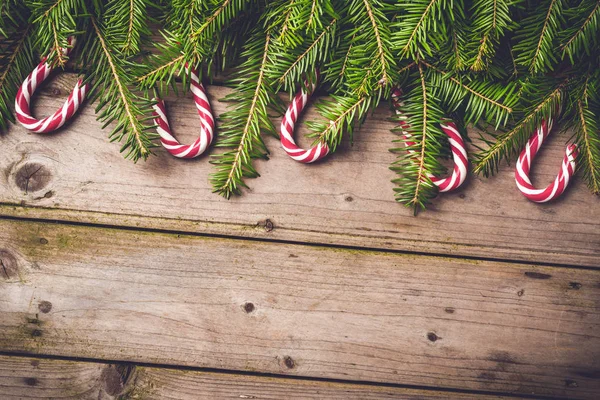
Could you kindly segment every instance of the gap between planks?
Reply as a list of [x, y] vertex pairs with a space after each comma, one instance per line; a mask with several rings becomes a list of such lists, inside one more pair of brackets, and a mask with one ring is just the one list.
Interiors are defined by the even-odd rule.
[[[506, 258], [506, 259], [486, 257], [464, 256], [450, 254], [410, 251], [353, 246], [341, 244], [330, 244], [292, 241], [273, 238], [267, 238], [204, 233], [185, 230], [175, 230], [155, 228], [147, 228], [142, 224], [117, 225], [72, 221], [65, 219], [58, 219], [32, 218], [16, 216], [4, 216], [0, 215], [0, 220], [29, 222], [36, 223], [45, 223], [72, 226], [79, 226], [93, 228], [120, 229], [126, 231], [139, 231], [143, 232], [167, 234], [171, 235], [225, 239], [272, 243], [272, 244], [293, 245], [354, 251], [378, 252], [383, 254], [388, 253], [392, 254], [396, 253], [417, 256], [426, 256], [438, 258], [465, 260], [476, 262], [481, 261], [513, 263], [524, 265], [539, 266], [539, 262]], [[590, 270], [600, 270], [600, 266], [581, 266], [546, 262], [543, 266], [560, 268]], [[0, 203], [0, 209], [4, 206], [11, 207], [15, 206]]]
[[509, 394], [451, 391], [432, 388], [415, 388], [354, 382], [307, 379], [293, 379], [288, 377], [247, 374], [225, 371], [210, 371], [188, 368], [172, 368], [161, 366], [108, 362], [101, 360], [73, 360], [53, 358], [45, 358], [0, 354], [0, 396], [5, 400], [28, 398], [63, 398], [119, 400], [132, 399], [223, 399], [227, 398], [246, 399], [338, 399], [342, 400], [363, 399], [400, 399], [411, 400], [424, 399], [495, 400], [515, 398]]

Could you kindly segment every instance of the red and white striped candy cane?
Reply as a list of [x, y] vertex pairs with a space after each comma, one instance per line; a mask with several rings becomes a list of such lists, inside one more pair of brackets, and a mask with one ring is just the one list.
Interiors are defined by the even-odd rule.
[[318, 73], [315, 82], [306, 82], [305, 87], [296, 94], [282, 119], [280, 131], [280, 142], [285, 152], [293, 159], [302, 163], [311, 163], [319, 160], [325, 157], [330, 151], [326, 143], [319, 142], [317, 145], [309, 149], [304, 149], [297, 146], [293, 137], [294, 128], [300, 113], [305, 107], [309, 98], [316, 88], [316, 81], [318, 78]]
[[531, 164], [542, 145], [552, 129], [553, 121], [550, 119], [548, 123], [544, 120], [535, 133], [530, 138], [525, 148], [520, 155], [516, 163], [515, 178], [517, 186], [524, 196], [530, 200], [539, 203], [547, 202], [559, 197], [565, 191], [576, 168], [577, 147], [574, 143], [567, 146], [565, 155], [563, 159], [561, 169], [553, 183], [542, 189], [536, 189], [532, 184], [529, 175]]
[[203, 154], [210, 145], [214, 136], [214, 127], [215, 125], [211, 107], [204, 86], [200, 81], [197, 69], [187, 70], [191, 78], [191, 83], [190, 87], [201, 122], [201, 129], [199, 137], [191, 145], [182, 145], [172, 134], [166, 114], [165, 102], [161, 99], [154, 99], [158, 102], [153, 106], [154, 111], [153, 114], [162, 145], [166, 148], [169, 153], [178, 158], [193, 158]]
[[[52, 115], [41, 120], [38, 120], [31, 115], [30, 105], [31, 99], [37, 88], [51, 73], [54, 67], [47, 62], [47, 57], [44, 57], [38, 66], [30, 73], [22, 84], [17, 93], [15, 101], [15, 108], [17, 119], [25, 128], [36, 133], [48, 133], [56, 130], [63, 126], [76, 112], [85, 98], [89, 88], [88, 84], [82, 85], [82, 79], [78, 80], [73, 91], [69, 96], [61, 108]], [[69, 48], [62, 49], [63, 54], [67, 56], [71, 53], [72, 48], [75, 43], [75, 37], [68, 37]]]
[[[447, 192], [456, 189], [466, 180], [467, 172], [468, 158], [464, 142], [454, 122], [449, 122], [446, 124], [440, 124], [443, 132], [448, 136], [453, 156], [454, 166], [452, 174], [448, 177], [444, 178], [437, 177], [431, 174], [427, 174], [431, 181], [438, 187], [440, 192]], [[399, 117], [399, 124], [403, 131], [403, 135], [407, 140], [412, 136], [405, 130], [409, 127], [406, 121], [407, 117], [402, 113], [401, 108], [404, 104], [398, 100], [402, 94], [400, 88], [395, 88], [392, 92], [392, 101], [396, 112]], [[414, 145], [414, 142], [405, 141], [405, 147]], [[415, 150], [407, 150], [410, 154], [414, 154]]]

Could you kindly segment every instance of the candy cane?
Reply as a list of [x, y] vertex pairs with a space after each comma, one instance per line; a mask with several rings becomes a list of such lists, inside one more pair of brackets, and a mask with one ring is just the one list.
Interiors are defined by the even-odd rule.
[[191, 90], [194, 100], [201, 122], [201, 129], [199, 137], [191, 145], [183, 145], [172, 135], [169, 123], [166, 114], [165, 102], [161, 99], [155, 99], [156, 103], [153, 107], [154, 111], [153, 114], [162, 145], [166, 148], [169, 153], [178, 158], [194, 158], [204, 153], [211, 143], [214, 136], [214, 120], [211, 107], [204, 86], [200, 81], [197, 69], [188, 70], [186, 66], [186, 71], [191, 75]]
[[574, 143], [567, 146], [565, 155], [563, 159], [561, 169], [553, 183], [542, 189], [536, 189], [532, 184], [529, 175], [531, 164], [542, 145], [552, 129], [553, 121], [550, 119], [547, 124], [544, 119], [536, 132], [532, 135], [524, 149], [517, 160], [515, 172], [515, 178], [517, 186], [524, 196], [530, 200], [538, 203], [547, 202], [557, 198], [565, 191], [576, 168], [577, 147]]
[[316, 88], [316, 81], [318, 78], [318, 73], [315, 82], [306, 82], [305, 87], [295, 95], [282, 120], [280, 131], [280, 138], [281, 144], [285, 152], [293, 159], [302, 163], [311, 163], [319, 160], [325, 157], [330, 151], [326, 143], [320, 142], [315, 146], [309, 149], [303, 149], [297, 146], [293, 137], [294, 128], [300, 113], [305, 107], [309, 98]]
[[[31, 98], [37, 88], [50, 74], [55, 68], [47, 62], [48, 57], [44, 57], [38, 66], [30, 73], [22, 84], [17, 93], [15, 101], [15, 107], [17, 119], [25, 128], [36, 133], [48, 133], [58, 129], [64, 125], [77, 111], [85, 98], [89, 88], [88, 84], [82, 85], [82, 79], [78, 80], [73, 91], [67, 99], [61, 108], [52, 115], [41, 120], [37, 120], [31, 115], [30, 104]], [[75, 37], [69, 37], [68, 40], [69, 47], [61, 49], [65, 57], [69, 55], [75, 43]]]
[[[468, 160], [465, 144], [454, 122], [449, 122], [446, 124], [440, 124], [442, 130], [448, 137], [453, 155], [454, 167], [451, 176], [444, 178], [440, 178], [428, 173], [427, 175], [432, 182], [438, 187], [440, 192], [447, 192], [456, 189], [466, 180]], [[392, 92], [392, 101], [397, 114], [399, 117], [399, 124], [402, 129], [402, 133], [407, 140], [412, 136], [406, 130], [409, 126], [407, 123], [407, 116], [402, 113], [401, 108], [404, 104], [398, 100], [402, 94], [400, 88], [395, 88]], [[405, 147], [414, 146], [414, 142], [405, 141]], [[415, 154], [415, 151], [408, 149], [409, 154]]]

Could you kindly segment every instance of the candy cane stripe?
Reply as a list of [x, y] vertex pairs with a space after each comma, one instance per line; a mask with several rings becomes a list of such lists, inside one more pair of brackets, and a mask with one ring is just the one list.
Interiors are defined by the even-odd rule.
[[197, 69], [188, 70], [186, 65], [186, 71], [190, 73], [191, 81], [190, 90], [193, 96], [196, 108], [201, 121], [201, 129], [199, 137], [190, 145], [182, 145], [172, 134], [170, 126], [167, 117], [165, 104], [162, 99], [155, 99], [156, 103], [153, 107], [153, 111], [154, 120], [157, 126], [157, 131], [160, 137], [163, 147], [172, 155], [179, 158], [192, 158], [197, 157], [205, 152], [212, 142], [214, 137], [214, 127], [215, 125], [211, 107], [204, 87], [199, 78]]
[[[448, 177], [444, 178], [440, 178], [428, 173], [427, 176], [438, 188], [440, 192], [446, 192], [454, 190], [461, 186], [464, 182], [468, 173], [468, 156], [464, 142], [454, 122], [449, 122], [446, 124], [440, 124], [441, 129], [448, 137], [453, 157], [454, 164], [452, 174]], [[400, 88], [395, 88], [392, 92], [392, 101], [399, 120], [399, 124], [402, 129], [402, 133], [405, 139], [410, 139], [411, 135], [405, 130], [409, 128], [407, 121], [408, 117], [402, 113], [401, 108], [404, 105], [399, 100], [402, 94]], [[414, 146], [416, 144], [407, 140], [404, 142], [406, 147]], [[407, 149], [408, 154], [415, 154], [415, 150], [411, 149]]]
[[529, 177], [532, 162], [552, 129], [553, 121], [549, 120], [548, 122], [543, 121], [529, 140], [525, 148], [521, 153], [517, 161], [515, 169], [515, 178], [518, 189], [522, 192], [525, 197], [534, 202], [541, 203], [550, 201], [559, 197], [565, 191], [576, 168], [577, 146], [573, 144], [568, 145], [565, 152], [559, 173], [553, 182], [545, 188], [541, 189], [536, 189], [533, 185]]
[[320, 142], [315, 146], [309, 149], [304, 149], [297, 146], [293, 137], [294, 128], [300, 114], [306, 106], [309, 97], [314, 91], [316, 87], [316, 82], [310, 83], [306, 82], [306, 86], [305, 90], [301, 90], [295, 95], [282, 120], [280, 130], [280, 139], [281, 145], [285, 152], [293, 159], [302, 163], [313, 163], [323, 158], [329, 154], [329, 147], [324, 143]]
[[[64, 125], [68, 120], [72, 118], [79, 108], [85, 98], [89, 88], [88, 84], [83, 85], [82, 80], [78, 80], [73, 91], [69, 96], [61, 108], [51, 115], [39, 121], [31, 115], [30, 105], [31, 99], [39, 84], [46, 80], [54, 68], [47, 62], [47, 58], [44, 58], [25, 79], [18, 91], [15, 100], [15, 111], [18, 122], [27, 129], [36, 133], [47, 133], [55, 131]], [[69, 47], [61, 50], [67, 56], [70, 54], [75, 41], [73, 37], [68, 38]]]

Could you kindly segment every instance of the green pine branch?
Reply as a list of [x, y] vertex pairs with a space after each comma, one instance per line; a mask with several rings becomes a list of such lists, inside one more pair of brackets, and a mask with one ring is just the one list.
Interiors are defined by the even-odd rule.
[[562, 104], [565, 87], [568, 81], [564, 81], [559, 84], [554, 86], [551, 90], [546, 90], [539, 80], [534, 83], [528, 82], [526, 90], [530, 90], [529, 97], [537, 101], [527, 108], [519, 122], [507, 132], [497, 135], [494, 141], [490, 142], [490, 146], [486, 149], [476, 155], [475, 166], [475, 172], [480, 173], [487, 177], [494, 174], [497, 170], [501, 160], [505, 159], [509, 160], [519, 154], [532, 134], [545, 119], [556, 118]]
[[344, 73], [348, 91], [353, 92], [357, 97], [373, 96], [383, 88], [385, 92], [386, 97], [390, 88], [397, 80], [397, 73], [396, 60], [393, 53], [389, 19], [386, 14], [391, 10], [381, 0], [352, 0], [348, 5], [348, 22], [353, 25], [352, 35], [353, 39], [351, 52], [348, 58]]
[[599, 122], [600, 110], [600, 94], [598, 94], [598, 90], [600, 83], [600, 73], [595, 72], [586, 74], [579, 88], [572, 88], [570, 97], [574, 98], [575, 108], [574, 126], [575, 134], [575, 139], [578, 146], [579, 157], [578, 158], [578, 169], [582, 172], [583, 178], [586, 182], [590, 190], [594, 194], [600, 194], [600, 126]]
[[349, 40], [340, 43], [332, 49], [332, 55], [322, 72], [323, 77], [323, 81], [328, 82], [334, 92], [349, 91], [346, 85], [346, 78], [349, 62], [353, 52], [353, 47], [356, 39], [354, 34], [348, 29], [344, 29], [338, 33], [338, 37], [349, 37]]
[[63, 49], [68, 47], [68, 37], [76, 33], [77, 25], [76, 18], [78, 13], [85, 9], [85, 5], [83, 0], [36, 0], [31, 2], [30, 7], [32, 14], [33, 23], [36, 28], [36, 47], [40, 49], [44, 55], [48, 55], [49, 62], [53, 63], [63, 68], [69, 59], [63, 54]]
[[531, 10], [530, 14], [522, 20], [522, 28], [518, 30], [515, 40], [514, 50], [517, 55], [516, 60], [517, 64], [527, 67], [531, 74], [538, 74], [547, 72], [552, 70], [558, 59], [556, 53], [558, 33], [562, 26], [563, 4], [564, 0], [548, 0], [539, 2], [538, 6]]
[[267, 24], [270, 31], [277, 30], [273, 35], [274, 42], [278, 42], [285, 50], [292, 50], [303, 44], [307, 40], [313, 40], [318, 33], [323, 31], [332, 19], [339, 19], [330, 0], [279, 0], [271, 3], [267, 9]]
[[140, 53], [143, 36], [150, 36], [151, 34], [148, 26], [149, 18], [148, 12], [154, 5], [154, 1], [150, 0], [108, 0], [106, 7], [106, 14], [111, 15], [110, 19], [106, 24], [112, 27], [108, 32], [111, 41], [127, 56]]
[[31, 32], [32, 26], [25, 21], [20, 21], [19, 25], [15, 26], [10, 23], [4, 27], [4, 33], [6, 36], [0, 39], [0, 130], [5, 130], [8, 126], [8, 122], [14, 122], [13, 107], [17, 91], [22, 82], [25, 78], [35, 66], [35, 62], [32, 50], [33, 48], [33, 42]]
[[600, 34], [600, 0], [583, 0], [578, 6], [567, 11], [567, 15], [574, 19], [580, 18], [579, 20], [563, 32], [563, 36], [561, 48], [563, 54], [567, 54], [574, 64], [575, 58], [584, 55], [591, 55], [595, 45], [597, 45]]
[[351, 143], [353, 139], [353, 133], [365, 120], [368, 113], [378, 102], [376, 97], [364, 96], [360, 97], [356, 96], [340, 96], [332, 95], [331, 100], [323, 99], [316, 104], [316, 108], [324, 121], [308, 121], [307, 124], [311, 131], [310, 136], [315, 138], [313, 145], [320, 143], [326, 143], [333, 153], [341, 141], [344, 134], [349, 134]]
[[233, 93], [227, 96], [226, 100], [233, 103], [229, 110], [223, 114], [217, 146], [228, 148], [224, 153], [216, 155], [211, 162], [216, 165], [216, 170], [210, 178], [214, 191], [226, 198], [241, 194], [241, 188], [246, 186], [244, 178], [254, 178], [260, 176], [253, 165], [253, 160], [267, 157], [268, 151], [262, 138], [262, 132], [275, 133], [274, 127], [269, 118], [268, 109], [276, 102], [276, 97], [268, 78], [267, 71], [271, 62], [272, 38], [260, 30], [256, 30], [249, 40], [243, 53], [245, 60], [235, 74], [232, 83], [235, 89]]
[[[415, 59], [422, 58], [433, 55], [435, 49], [441, 49], [444, 43], [441, 42], [445, 36], [444, 26], [441, 22], [444, 10], [452, 6], [452, 0], [402, 0], [397, 2], [397, 6], [400, 11], [400, 15], [395, 23], [392, 24], [392, 30], [395, 32], [393, 36], [393, 42], [401, 58], [408, 58]], [[438, 35], [432, 35], [436, 30], [441, 33]]]
[[473, 17], [472, 29], [473, 33], [471, 41], [477, 44], [473, 55], [470, 62], [470, 66], [471, 70], [478, 72], [486, 71], [491, 61], [494, 57], [501, 38], [505, 32], [512, 30], [514, 26], [513, 19], [511, 12], [511, 8], [521, 0], [473, 0], [471, 10]]
[[[232, 49], [222, 47], [223, 40], [230, 44], [233, 37], [229, 28], [243, 13], [251, 0], [217, 0], [205, 4], [196, 0], [173, 0], [168, 10], [169, 14], [166, 24], [166, 29], [161, 32], [165, 43], [155, 43], [157, 52], [149, 57], [141, 68], [137, 68], [134, 72], [137, 84], [143, 89], [150, 89], [158, 85], [161, 91], [166, 91], [170, 85], [174, 87], [174, 78], [184, 71], [186, 64], [199, 67], [203, 64], [211, 67], [215, 59], [221, 58], [217, 64], [221, 65], [226, 62], [223, 56]], [[240, 36], [246, 32], [245, 24], [241, 22], [241, 28], [236, 31]]]
[[422, 60], [423, 65], [427, 68], [427, 79], [432, 88], [432, 93], [445, 103], [448, 109], [455, 110], [462, 104], [465, 123], [477, 124], [482, 117], [497, 127], [505, 124], [513, 112], [513, 108], [518, 101], [518, 97], [515, 92], [515, 85], [508, 83], [496, 83], [490, 77], [484, 78], [455, 75], [444, 71]]
[[412, 75], [408, 86], [412, 87], [403, 98], [404, 104], [402, 111], [407, 117], [408, 127], [394, 129], [401, 134], [404, 129], [410, 134], [410, 138], [401, 137], [393, 142], [399, 145], [390, 150], [397, 154], [397, 159], [390, 168], [398, 174], [397, 178], [392, 181], [398, 186], [394, 189], [397, 201], [414, 209], [415, 214], [426, 206], [438, 192], [437, 187], [428, 176], [444, 174], [445, 170], [438, 160], [443, 151], [444, 135], [439, 125], [444, 115], [439, 105], [439, 101], [427, 87], [426, 75], [422, 65], [418, 64], [416, 74]]
[[299, 83], [309, 75], [314, 75], [316, 67], [325, 63], [329, 57], [335, 43], [337, 19], [333, 19], [313, 40], [294, 50], [286, 50], [278, 46], [278, 51], [275, 56], [279, 61], [272, 64], [272, 68], [267, 72], [274, 82], [277, 89], [283, 89], [292, 94], [297, 88]]
[[131, 90], [132, 82], [132, 77], [129, 71], [132, 64], [123, 57], [119, 50], [120, 46], [110, 42], [105, 33], [105, 27], [92, 16], [90, 23], [93, 36], [89, 36], [86, 48], [83, 52], [85, 65], [89, 66], [87, 73], [87, 80], [93, 83], [92, 100], [97, 99], [98, 103], [96, 110], [99, 121], [103, 122], [105, 127], [114, 122], [116, 123], [110, 135], [111, 141], [123, 142], [120, 152], [125, 152], [125, 157], [133, 160], [146, 159], [151, 153], [151, 149], [157, 145], [153, 142], [157, 137], [153, 124], [147, 124], [152, 118], [152, 102], [136, 94]]

